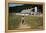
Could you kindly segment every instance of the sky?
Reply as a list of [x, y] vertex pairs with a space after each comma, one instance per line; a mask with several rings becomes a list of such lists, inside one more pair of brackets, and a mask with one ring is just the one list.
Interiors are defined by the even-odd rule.
[[23, 4], [9, 4], [9, 7], [20, 6], [25, 5]]

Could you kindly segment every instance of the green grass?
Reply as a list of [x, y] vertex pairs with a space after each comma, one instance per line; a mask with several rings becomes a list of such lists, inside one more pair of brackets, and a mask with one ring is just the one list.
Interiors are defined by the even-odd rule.
[[44, 27], [43, 26], [43, 17], [35, 16], [29, 16], [25, 17], [25, 20], [28, 25], [32, 28], [34, 29], [35, 28], [36, 29]]
[[[36, 29], [41, 28], [39, 29], [43, 28], [43, 17], [37, 16], [25, 16], [25, 21], [31, 28]], [[13, 16], [8, 16], [8, 29], [10, 30], [14, 30], [18, 28], [19, 28], [21, 21], [21, 16], [17, 15], [19, 16], [15, 15]]]
[[19, 25], [21, 21], [21, 16], [14, 15], [16, 16], [9, 16], [8, 19], [8, 28], [9, 30], [13, 30], [19, 27]]

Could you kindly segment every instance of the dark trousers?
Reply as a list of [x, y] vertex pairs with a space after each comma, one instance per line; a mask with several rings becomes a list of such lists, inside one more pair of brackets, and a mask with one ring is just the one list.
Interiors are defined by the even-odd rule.
[[24, 20], [22, 20], [22, 24], [24, 24]]

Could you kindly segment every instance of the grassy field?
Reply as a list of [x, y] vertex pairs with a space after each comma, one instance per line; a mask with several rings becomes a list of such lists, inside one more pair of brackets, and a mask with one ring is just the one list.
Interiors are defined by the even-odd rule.
[[[25, 16], [25, 22], [33, 29], [42, 29], [43, 27], [43, 17], [37, 16]], [[16, 15], [14, 16], [8, 16], [8, 29], [11, 30], [16, 30], [14, 29], [19, 28], [21, 21], [21, 16], [17, 15], [19, 16]]]
[[26, 19], [25, 20], [29, 26], [33, 29], [42, 29], [43, 27], [43, 17], [37, 16], [28, 16], [24, 18]]
[[16, 16], [9, 16], [8, 20], [9, 20], [8, 24], [8, 28], [9, 30], [13, 30], [19, 27], [20, 22], [21, 20], [21, 16], [14, 15]]

